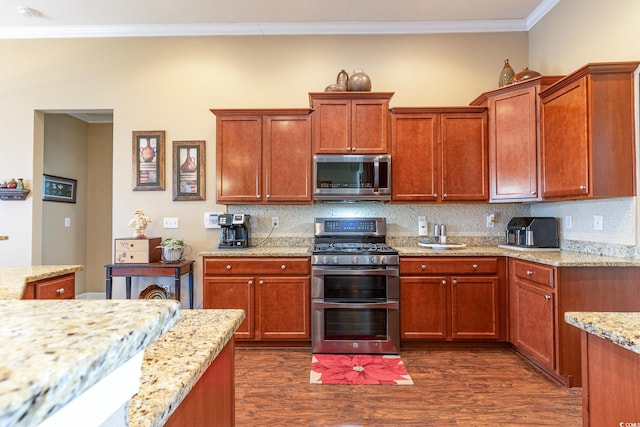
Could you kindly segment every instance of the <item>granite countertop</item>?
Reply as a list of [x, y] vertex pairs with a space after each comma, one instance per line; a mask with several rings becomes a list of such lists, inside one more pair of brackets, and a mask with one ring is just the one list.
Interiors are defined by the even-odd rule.
[[176, 323], [180, 314], [179, 305], [176, 301], [162, 300], [13, 300], [0, 302], [0, 341], [2, 345], [0, 352], [0, 426], [23, 426], [36, 425], [80, 395], [141, 351]]
[[[416, 246], [394, 246], [399, 252], [400, 256], [505, 256], [511, 258], [516, 258], [548, 265], [560, 267], [640, 267], [640, 260], [632, 259], [593, 255], [578, 252], [564, 251], [546, 252], [513, 250], [501, 248], [497, 246], [468, 246], [460, 248], [445, 250], [436, 250], [429, 248]], [[310, 247], [272, 247], [264, 246], [262, 247], [252, 247], [245, 249], [208, 250], [199, 252], [198, 256], [217, 256], [221, 257], [226, 256], [253, 257], [266, 256], [291, 257], [311, 255]]]
[[166, 333], [145, 350], [142, 368], [142, 381], [140, 390], [129, 402], [129, 427], [147, 427], [162, 426], [197, 382], [204, 372], [233, 336], [245, 316], [244, 310], [206, 310], [183, 310], [179, 321]]
[[0, 267], [0, 300], [21, 299], [27, 283], [77, 272], [85, 267], [81, 265], [36, 265], [32, 266]]
[[640, 354], [640, 312], [566, 312], [564, 318], [567, 323], [587, 332], [618, 345], [635, 353]]

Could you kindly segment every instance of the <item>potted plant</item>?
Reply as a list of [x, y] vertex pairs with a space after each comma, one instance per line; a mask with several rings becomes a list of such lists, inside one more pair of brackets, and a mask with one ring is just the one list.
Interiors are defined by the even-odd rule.
[[181, 260], [185, 249], [187, 246], [183, 240], [175, 238], [165, 238], [158, 247], [162, 249], [162, 259], [166, 262], [177, 262]]

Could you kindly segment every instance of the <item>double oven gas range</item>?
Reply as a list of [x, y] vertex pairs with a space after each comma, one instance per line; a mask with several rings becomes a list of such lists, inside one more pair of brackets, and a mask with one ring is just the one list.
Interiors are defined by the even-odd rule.
[[399, 324], [399, 258], [398, 251], [386, 245], [386, 220], [382, 218], [315, 218], [315, 243], [312, 253], [311, 305], [312, 309], [312, 353], [343, 353], [398, 354], [400, 329]]

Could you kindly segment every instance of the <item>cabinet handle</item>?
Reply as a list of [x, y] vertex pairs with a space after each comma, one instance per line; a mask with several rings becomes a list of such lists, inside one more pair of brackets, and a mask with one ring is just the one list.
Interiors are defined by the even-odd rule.
[[259, 280], [259, 282], [257, 282], [261, 285], [264, 285], [264, 281], [263, 280]]
[[226, 268], [226, 270], [231, 270], [232, 266], [231, 265], [227, 265]]
[[475, 271], [476, 270], [478, 269], [478, 265], [477, 264], [473, 264], [472, 267]]
[[536, 196], [537, 194], [537, 192], [533, 191], [531, 193], [532, 196]]
[[357, 151], [356, 150], [356, 147], [352, 147], [351, 150], [353, 152]]
[[426, 270], [426, 265], [424, 264], [422, 265], [421, 266], [421, 270], [424, 270], [422, 271]]
[[446, 285], [446, 283], [447, 283], [445, 279], [444, 278], [441, 282], [442, 285]]
[[267, 194], [266, 197], [267, 199], [270, 198], [270, 194]]
[[534, 272], [529, 270], [528, 271], [527, 269], [526, 274], [530, 276], [533, 275]]
[[280, 266], [281, 270], [286, 270], [286, 265], [284, 264]]
[[438, 197], [438, 193], [434, 193], [433, 196], [434, 199], [437, 199]]
[[452, 284], [457, 285], [458, 283], [458, 282], [455, 278], [452, 282]]
[[249, 286], [253, 285], [253, 280], [250, 280], [247, 282]]
[[60, 295], [64, 294], [65, 290], [64, 288], [61, 288], [56, 290], [56, 294]]
[[445, 192], [443, 195], [443, 200], [447, 198], [448, 196], [447, 192], [446, 194]]
[[585, 191], [587, 187], [585, 186], [587, 185], [580, 185], [579, 188], [579, 190], [584, 191]]
[[544, 295], [545, 300], [551, 300], [552, 296], [551, 298], [551, 295]]

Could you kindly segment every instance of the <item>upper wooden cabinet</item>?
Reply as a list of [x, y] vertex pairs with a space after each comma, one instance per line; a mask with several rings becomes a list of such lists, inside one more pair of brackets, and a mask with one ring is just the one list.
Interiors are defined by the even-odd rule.
[[541, 196], [539, 189], [539, 113], [540, 109], [539, 92], [559, 80], [561, 76], [542, 76], [485, 93], [472, 102], [472, 105], [486, 105], [488, 109], [489, 173], [490, 201], [501, 202], [533, 201], [540, 200]]
[[358, 92], [315, 92], [309, 94], [310, 102], [313, 112], [313, 136], [314, 152], [318, 154], [382, 154], [387, 153], [389, 102], [394, 93]]
[[568, 199], [636, 196], [635, 184], [634, 97], [634, 72], [640, 62], [588, 64], [540, 92], [541, 108], [541, 159], [542, 199]]
[[488, 165], [486, 127], [486, 107], [442, 107], [440, 108], [392, 108], [391, 113], [392, 193], [392, 200], [399, 202], [488, 201]]
[[211, 110], [216, 116], [216, 157], [217, 203], [310, 203], [312, 199], [311, 192], [312, 167], [311, 160], [311, 122], [309, 109], [268, 110]]

